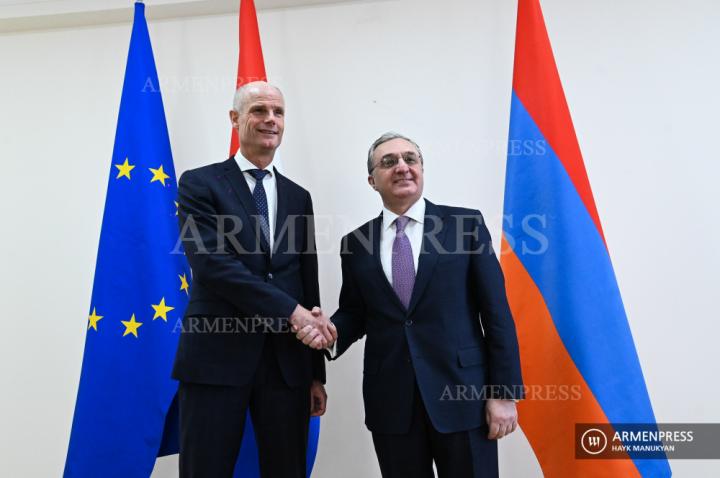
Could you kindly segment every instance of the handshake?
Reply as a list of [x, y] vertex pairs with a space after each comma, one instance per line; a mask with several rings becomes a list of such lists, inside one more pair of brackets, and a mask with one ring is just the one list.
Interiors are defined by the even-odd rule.
[[334, 325], [323, 311], [319, 307], [315, 307], [310, 311], [298, 304], [289, 319], [292, 331], [296, 333], [296, 338], [306, 345], [314, 349], [319, 350], [325, 349], [333, 346], [337, 338], [337, 331]]

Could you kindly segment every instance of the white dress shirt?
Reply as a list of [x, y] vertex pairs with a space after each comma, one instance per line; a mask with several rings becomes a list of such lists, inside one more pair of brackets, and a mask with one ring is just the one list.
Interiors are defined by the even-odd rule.
[[[425, 215], [426, 204], [424, 198], [420, 197], [403, 215], [410, 218], [405, 228], [405, 233], [409, 240], [411, 245], [415, 270], [417, 274], [420, 253], [423, 239]], [[385, 207], [384, 206], [380, 237], [380, 259], [383, 270], [390, 284], [392, 285], [392, 249], [396, 234], [396, 227], [394, 222], [399, 216]]]
[[[271, 252], [274, 244], [274, 234], [276, 222], [277, 208], [277, 187], [275, 171], [272, 161], [265, 169], [270, 172], [263, 179], [263, 186], [266, 192], [268, 208], [269, 244]], [[252, 195], [257, 181], [248, 171], [252, 169], [260, 169], [248, 160], [238, 151], [235, 157], [236, 161], [244, 176]]]

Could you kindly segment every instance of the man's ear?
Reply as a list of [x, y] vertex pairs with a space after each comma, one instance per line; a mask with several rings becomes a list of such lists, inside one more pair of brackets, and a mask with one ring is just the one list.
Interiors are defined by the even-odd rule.
[[240, 126], [238, 121], [239, 117], [239, 113], [238, 112], [234, 110], [230, 110], [229, 113], [229, 117], [233, 128], [236, 129]]
[[377, 190], [374, 179], [372, 175], [368, 175], [368, 184], [375, 190]]

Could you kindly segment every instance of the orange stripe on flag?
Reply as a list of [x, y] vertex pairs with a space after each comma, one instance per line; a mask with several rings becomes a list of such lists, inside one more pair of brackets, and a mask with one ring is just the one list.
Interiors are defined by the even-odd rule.
[[517, 329], [523, 378], [527, 391], [527, 399], [518, 403], [519, 422], [535, 453], [546, 478], [589, 477], [641, 477], [632, 460], [575, 460], [575, 423], [608, 423], [608, 419], [569, 355], [556, 330], [552, 318], [540, 292], [522, 264], [503, 236], [501, 264], [506, 278], [507, 295]]

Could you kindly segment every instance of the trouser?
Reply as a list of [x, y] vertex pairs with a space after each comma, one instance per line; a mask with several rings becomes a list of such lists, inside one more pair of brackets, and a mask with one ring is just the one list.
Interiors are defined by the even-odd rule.
[[249, 384], [237, 387], [180, 382], [178, 395], [180, 418], [180, 478], [232, 478], [242, 439], [248, 409], [252, 420], [258, 451], [260, 473], [263, 478], [306, 478], [306, 456], [310, 409], [310, 396], [309, 385], [290, 389], [284, 381], [270, 340], [265, 340], [263, 355], [253, 380]]
[[441, 433], [436, 430], [431, 422], [416, 385], [414, 393], [412, 421], [409, 431], [403, 434], [388, 434], [372, 433], [373, 440], [383, 478], [434, 478], [433, 465], [434, 461], [440, 478], [498, 478], [498, 466], [497, 441], [487, 438], [488, 431], [487, 427], [452, 433]]

